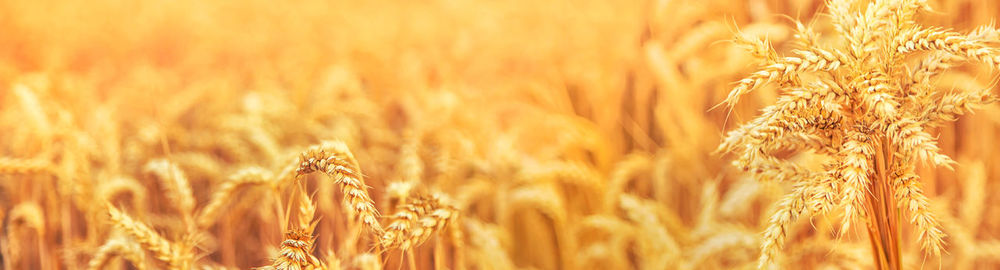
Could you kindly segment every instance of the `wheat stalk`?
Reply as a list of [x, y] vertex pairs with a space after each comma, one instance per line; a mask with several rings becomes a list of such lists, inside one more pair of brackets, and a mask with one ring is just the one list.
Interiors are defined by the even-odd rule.
[[[917, 229], [923, 250], [934, 256], [938, 256], [943, 246], [943, 235], [912, 170], [912, 162], [922, 161], [948, 168], [955, 162], [944, 154], [924, 127], [955, 118], [971, 109], [993, 101], [992, 95], [987, 91], [947, 95], [942, 97], [914, 92], [908, 85], [923, 85], [931, 77], [949, 67], [941, 56], [933, 56], [915, 72], [903, 73], [903, 60], [915, 51], [933, 51], [950, 54], [996, 66], [1000, 52], [978, 39], [969, 37], [991, 32], [982, 28], [968, 35], [919, 26], [912, 19], [920, 9], [929, 9], [923, 1], [875, 1], [865, 7], [849, 1], [827, 1], [836, 29], [843, 36], [846, 54], [836, 49], [818, 49], [815, 38], [806, 33], [800, 35], [799, 45], [816, 52], [810, 55], [797, 50], [797, 57], [773, 58], [770, 45], [737, 40], [765, 62], [762, 69], [741, 80], [725, 101], [731, 105], [741, 96], [767, 82], [778, 81], [785, 90], [776, 104], [766, 107], [759, 117], [729, 133], [718, 150], [739, 154], [736, 164], [762, 181], [790, 181], [794, 183], [793, 192], [779, 202], [765, 233], [758, 268], [767, 268], [782, 246], [788, 226], [800, 215], [808, 211], [815, 215], [826, 213], [836, 204], [845, 210], [841, 232], [847, 232], [851, 223], [861, 219], [867, 226], [874, 262], [878, 269], [899, 269], [902, 264], [898, 236], [897, 207], [909, 210], [913, 215], [911, 222]], [[816, 150], [834, 158], [835, 162], [824, 167], [824, 171], [813, 171], [776, 157], [773, 152], [784, 149], [797, 151]], [[802, 72], [823, 73], [804, 86]], [[799, 32], [809, 31], [797, 22]]]

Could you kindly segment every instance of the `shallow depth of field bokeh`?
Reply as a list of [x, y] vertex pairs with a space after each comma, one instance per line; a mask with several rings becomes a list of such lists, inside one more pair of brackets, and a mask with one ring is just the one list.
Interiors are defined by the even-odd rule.
[[[732, 165], [730, 155], [714, 154], [725, 131], [752, 118], [778, 95], [773, 84], [749, 94], [731, 111], [720, 104], [737, 81], [755, 69], [753, 56], [730, 41], [737, 31], [770, 41], [780, 54], [789, 52], [795, 20], [813, 23], [818, 33], [833, 33], [822, 1], [769, 0], [645, 1], [453, 1], [220, 1], [0, 0], [0, 234], [0, 259], [5, 269], [88, 269], [101, 248], [109, 252], [100, 269], [158, 269], [172, 267], [113, 222], [108, 210], [121, 212], [192, 255], [190, 269], [241, 269], [269, 266], [280, 256], [288, 229], [296, 226], [303, 196], [315, 202], [314, 248], [309, 252], [330, 269], [552, 269], [756, 269], [762, 234], [774, 203], [792, 187], [788, 183], [759, 182]], [[958, 162], [953, 170], [923, 165], [917, 171], [947, 238], [946, 252], [940, 258], [923, 255], [909, 222], [901, 222], [903, 262], [908, 268], [983, 269], [1000, 268], [1000, 198], [987, 195], [999, 191], [1000, 155], [996, 141], [1000, 112], [995, 104], [931, 131], [943, 152]], [[283, 178], [311, 145], [342, 141], [357, 159], [360, 171], [385, 225], [405, 198], [434, 195], [458, 215], [449, 224], [409, 250], [384, 249], [356, 219], [335, 178], [318, 173]], [[792, 269], [863, 269], [873, 267], [864, 226], [839, 234], [840, 213], [796, 221], [789, 231], [777, 265]], [[919, 15], [920, 23], [966, 32], [1000, 17], [1000, 3], [990, 0], [928, 0], [934, 11]], [[964, 65], [935, 79], [934, 86], [953, 92], [994, 87], [996, 71], [980, 65]], [[248, 171], [267, 176], [260, 184], [231, 187], [225, 201], [213, 202], [227, 184]], [[807, 164], [812, 155], [793, 156]]]

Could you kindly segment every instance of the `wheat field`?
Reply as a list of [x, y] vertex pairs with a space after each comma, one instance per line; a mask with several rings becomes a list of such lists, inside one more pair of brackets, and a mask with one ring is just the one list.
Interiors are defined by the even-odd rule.
[[997, 75], [1000, 71], [1000, 2], [989, 0], [659, 0], [637, 1], [554, 0], [538, 1], [374, 0], [370, 1], [0, 0], [0, 264], [3, 269], [654, 269], [998, 269], [1000, 259], [1000, 198], [987, 195], [999, 191], [1000, 157]]

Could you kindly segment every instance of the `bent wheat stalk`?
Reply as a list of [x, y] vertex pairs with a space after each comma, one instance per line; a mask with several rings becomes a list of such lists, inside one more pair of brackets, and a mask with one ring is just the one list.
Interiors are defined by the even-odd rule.
[[358, 163], [344, 142], [336, 141], [334, 142], [325, 142], [318, 146], [311, 147], [300, 156], [300, 164], [295, 174], [302, 175], [319, 171], [335, 179], [341, 186], [341, 190], [344, 195], [344, 201], [358, 215], [358, 219], [369, 229], [380, 235], [384, 234], [384, 230], [378, 220], [379, 214], [367, 190], [368, 186], [364, 182]]

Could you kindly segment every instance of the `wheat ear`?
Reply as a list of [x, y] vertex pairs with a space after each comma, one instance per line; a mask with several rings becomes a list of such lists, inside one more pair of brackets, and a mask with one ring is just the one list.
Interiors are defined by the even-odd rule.
[[893, 178], [892, 183], [895, 189], [895, 196], [899, 207], [908, 210], [911, 214], [911, 221], [915, 226], [918, 233], [918, 238], [924, 251], [938, 257], [944, 245], [944, 234], [939, 223], [931, 210], [929, 200], [923, 193], [919, 177], [914, 173], [912, 164], [906, 159], [902, 159], [897, 166], [898, 171], [893, 173]]
[[188, 180], [185, 174], [176, 164], [164, 159], [155, 159], [146, 164], [144, 171], [155, 174], [167, 192], [167, 198], [177, 205], [178, 210], [185, 215], [191, 214], [196, 203]]
[[770, 218], [761, 243], [761, 253], [758, 262], [758, 269], [764, 269], [773, 263], [775, 257], [782, 248], [790, 226], [806, 208], [807, 198], [812, 197], [811, 190], [808, 182], [797, 182], [792, 192], [779, 201], [776, 209], [773, 213]]
[[114, 238], [109, 240], [99, 248], [92, 258], [88, 263], [88, 270], [98, 270], [105, 269], [107, 262], [108, 264], [115, 255], [119, 255], [130, 261], [137, 270], [142, 270], [146, 269], [144, 262], [144, 257], [142, 252], [138, 247], [134, 246], [125, 239], [121, 238]]
[[197, 221], [200, 227], [205, 228], [214, 224], [223, 208], [236, 193], [245, 188], [272, 184], [274, 178], [270, 172], [261, 168], [255, 167], [249, 167], [241, 170], [235, 173], [228, 181], [224, 182], [218, 190], [213, 193], [208, 203], [199, 212], [197, 216]]
[[337, 141], [333, 142], [326, 142], [320, 145], [311, 147], [300, 155], [299, 166], [296, 172], [298, 176], [318, 171], [322, 172], [335, 179], [341, 186], [345, 203], [351, 207], [357, 214], [362, 223], [378, 235], [382, 235], [384, 231], [378, 220], [379, 214], [372, 200], [367, 191], [367, 186], [364, 181], [359, 166], [353, 155], [343, 142]]
[[987, 45], [982, 41], [974, 39], [962, 34], [934, 28], [922, 29], [914, 28], [903, 32], [896, 40], [896, 52], [900, 54], [906, 54], [911, 52], [928, 50], [933, 51], [941, 51], [964, 57], [982, 62], [996, 68], [1000, 65], [1000, 51]]
[[281, 245], [279, 255], [273, 262], [272, 267], [277, 270], [302, 270], [325, 269], [322, 262], [312, 255], [312, 252], [314, 240], [310, 233], [304, 230], [291, 230], [285, 234], [284, 240]]
[[391, 248], [400, 248], [405, 250], [418, 245], [430, 238], [433, 233], [444, 229], [456, 219], [458, 215], [457, 210], [450, 206], [445, 205], [436, 197], [415, 196], [408, 202], [398, 207], [397, 212], [393, 215], [392, 220], [382, 237], [381, 243], [384, 247]]
[[187, 263], [183, 261], [178, 249], [175, 245], [144, 224], [136, 221], [109, 203], [106, 206], [111, 220], [115, 227], [129, 234], [145, 249], [153, 253], [155, 258], [168, 264], [170, 269], [186, 269]]
[[799, 56], [791, 56], [782, 58], [767, 64], [761, 69], [738, 82], [736, 87], [732, 90], [725, 100], [726, 103], [733, 107], [738, 101], [740, 97], [759, 87], [776, 80], [786, 80], [791, 76], [798, 72], [832, 71], [837, 69], [841, 66], [843, 57], [841, 53], [834, 51], [833, 52], [815, 48], [811, 48], [808, 50], [797, 50], [793, 51]]
[[46, 172], [50, 170], [51, 165], [47, 161], [36, 159], [23, 159], [7, 157], [0, 157], [0, 175], [9, 174], [33, 174]]

